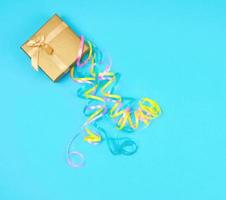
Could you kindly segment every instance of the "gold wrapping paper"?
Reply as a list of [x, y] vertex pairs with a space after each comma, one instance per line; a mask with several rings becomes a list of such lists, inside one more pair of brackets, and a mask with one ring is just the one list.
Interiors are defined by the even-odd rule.
[[[80, 45], [80, 39], [70, 28], [59, 16], [55, 14], [49, 21], [45, 24], [27, 41], [21, 47], [31, 59], [31, 64], [36, 71], [40, 67], [48, 76], [51, 80], [56, 81], [62, 76], [69, 70], [71, 65], [75, 62], [78, 57]], [[88, 48], [85, 45], [83, 54]]]

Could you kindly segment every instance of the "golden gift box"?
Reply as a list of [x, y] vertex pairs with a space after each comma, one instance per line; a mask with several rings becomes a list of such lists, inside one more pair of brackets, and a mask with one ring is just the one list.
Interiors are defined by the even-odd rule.
[[[74, 63], [81, 53], [80, 50], [80, 39], [72, 30], [59, 16], [55, 14], [52, 18], [37, 31], [29, 40], [24, 43], [21, 47], [25, 52], [31, 59], [32, 64], [33, 68], [37, 71], [39, 67], [46, 73], [51, 80], [56, 81], [62, 76], [69, 71], [70, 68]], [[83, 54], [88, 49], [86, 45], [84, 45]]]

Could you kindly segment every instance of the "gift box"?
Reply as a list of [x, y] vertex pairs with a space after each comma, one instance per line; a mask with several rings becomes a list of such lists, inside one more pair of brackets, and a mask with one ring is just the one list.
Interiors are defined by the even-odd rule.
[[70, 67], [76, 60], [80, 56], [88, 50], [88, 46], [84, 45], [83, 52], [80, 52], [80, 39], [72, 30], [59, 16], [55, 14], [52, 18], [37, 31], [29, 40], [24, 43], [21, 47], [25, 52], [31, 59], [32, 65], [35, 70], [39, 70], [39, 67], [46, 73], [51, 80], [56, 81], [61, 77], [67, 72], [69, 71]]

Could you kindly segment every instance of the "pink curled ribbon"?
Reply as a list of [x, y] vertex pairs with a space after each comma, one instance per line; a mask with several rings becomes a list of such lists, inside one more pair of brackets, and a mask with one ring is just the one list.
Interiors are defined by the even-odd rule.
[[[103, 71], [101, 68], [104, 64], [101, 52], [94, 48], [91, 42], [87, 41], [87, 45], [89, 46], [89, 51], [84, 55], [82, 55], [85, 41], [83, 36], [81, 36], [81, 40], [79, 54], [75, 67], [72, 67], [70, 73], [71, 77], [74, 81], [83, 85], [83, 87], [78, 90], [78, 96], [89, 101], [84, 110], [84, 113], [88, 118], [82, 127], [82, 130], [85, 134], [84, 141], [94, 145], [106, 140], [110, 151], [115, 155], [131, 155], [137, 151], [137, 144], [127, 137], [119, 138], [114, 138], [110, 137], [105, 130], [98, 126], [98, 121], [107, 115], [114, 123], [116, 128], [126, 133], [130, 133], [138, 129], [141, 124], [148, 126], [150, 122], [159, 116], [161, 112], [159, 105], [154, 101], [148, 98], [142, 98], [138, 102], [132, 98], [126, 98], [114, 93], [115, 86], [117, 85], [120, 75], [117, 73], [110, 72], [111, 66], [111, 62], [105, 66]], [[80, 133], [73, 138], [69, 144], [67, 153], [68, 157], [68, 163], [71, 167], [76, 168], [82, 167], [84, 164], [84, 155], [77, 151], [71, 151], [72, 145], [74, 141]], [[80, 161], [76, 164], [72, 160], [73, 155], [79, 157]], [[134, 101], [138, 103], [135, 106]]]

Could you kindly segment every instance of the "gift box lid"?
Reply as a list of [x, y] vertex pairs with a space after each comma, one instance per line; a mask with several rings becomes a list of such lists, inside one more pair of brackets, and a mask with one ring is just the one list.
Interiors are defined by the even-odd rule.
[[78, 58], [81, 53], [85, 53], [89, 48], [84, 44], [83, 52], [80, 52], [80, 43], [81, 43], [80, 39], [64, 21], [56, 14], [52, 18], [39, 29], [29, 40], [24, 43], [21, 47], [30, 58], [31, 56], [32, 65], [36, 70], [40, 67], [47, 75], [51, 80], [56, 81], [66, 73]]

